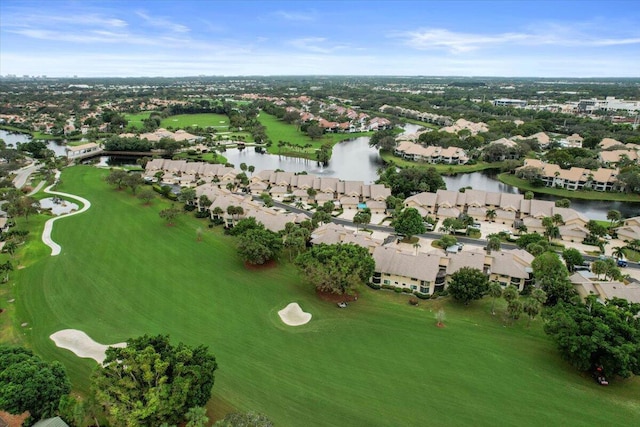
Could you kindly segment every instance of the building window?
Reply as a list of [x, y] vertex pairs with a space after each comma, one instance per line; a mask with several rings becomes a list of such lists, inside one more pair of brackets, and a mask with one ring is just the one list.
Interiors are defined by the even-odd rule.
[[411, 290], [415, 290], [413, 291], [417, 290], [417, 286], [416, 285], [412, 285], [410, 286]]
[[390, 283], [390, 281], [385, 279], [384, 281], [383, 279], [383, 283], [386, 285], [389, 285]]

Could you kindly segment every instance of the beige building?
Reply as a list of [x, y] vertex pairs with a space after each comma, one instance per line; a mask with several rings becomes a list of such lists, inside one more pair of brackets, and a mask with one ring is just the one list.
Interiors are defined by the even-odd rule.
[[569, 279], [582, 299], [590, 295], [595, 295], [599, 301], [604, 302], [609, 299], [616, 298], [621, 298], [633, 303], [640, 303], [640, 286], [634, 283], [626, 284], [615, 281], [610, 281], [598, 280], [594, 274], [588, 271], [581, 271], [573, 274]]
[[489, 254], [482, 250], [463, 251], [456, 253], [445, 254], [439, 251], [428, 253], [402, 252], [391, 246], [378, 246], [373, 252], [373, 257], [376, 265], [371, 281], [372, 285], [387, 286], [404, 289], [427, 295], [446, 289], [450, 276], [464, 267], [474, 268], [484, 272], [491, 280], [495, 280], [503, 286], [514, 285], [520, 290], [531, 283], [532, 277], [531, 263], [533, 259], [532, 255], [523, 250], [501, 251], [495, 251]]

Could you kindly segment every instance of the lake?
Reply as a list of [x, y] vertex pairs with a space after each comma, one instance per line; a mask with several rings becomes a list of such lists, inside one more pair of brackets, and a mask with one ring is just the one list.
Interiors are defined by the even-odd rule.
[[[369, 137], [360, 137], [336, 144], [333, 148], [332, 158], [327, 166], [323, 167], [315, 161], [311, 160], [259, 153], [252, 146], [242, 150], [230, 149], [222, 154], [238, 168], [241, 163], [254, 166], [256, 171], [268, 169], [272, 170], [279, 169], [291, 172], [307, 171], [309, 173], [348, 180], [358, 180], [368, 184], [374, 182], [378, 177], [377, 171], [383, 164], [377, 150], [369, 146]], [[484, 171], [443, 177], [448, 189], [453, 190], [469, 186], [475, 189], [495, 192], [520, 193], [519, 189], [498, 181], [494, 172]], [[571, 207], [592, 219], [605, 220], [608, 211], [612, 209], [619, 210], [624, 217], [640, 216], [640, 203], [612, 202], [572, 199]], [[19, 142], [28, 142], [31, 136], [24, 134], [14, 134], [0, 129], [0, 136], [6, 143], [15, 145]], [[102, 165], [110, 165], [126, 163], [135, 164], [135, 159], [110, 159], [105, 157], [100, 159]], [[48, 147], [55, 151], [57, 155], [65, 155], [65, 146], [53, 141], [47, 141]], [[556, 201], [558, 197], [536, 193], [536, 199]], [[419, 129], [420, 125], [407, 124], [404, 132], [413, 133]]]

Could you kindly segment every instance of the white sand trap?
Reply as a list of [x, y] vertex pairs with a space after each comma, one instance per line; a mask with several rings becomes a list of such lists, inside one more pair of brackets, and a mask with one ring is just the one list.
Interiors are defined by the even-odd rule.
[[122, 342], [111, 345], [104, 345], [96, 342], [85, 333], [83, 331], [72, 329], [66, 329], [53, 333], [50, 337], [58, 347], [70, 350], [79, 357], [84, 358], [91, 358], [101, 364], [104, 362], [105, 357], [105, 353], [108, 347], [117, 347], [121, 348], [126, 347], [126, 343]]
[[281, 319], [286, 325], [291, 326], [298, 326], [303, 325], [307, 323], [311, 320], [312, 316], [311, 314], [303, 311], [299, 305], [295, 302], [289, 304], [283, 309], [277, 312]]

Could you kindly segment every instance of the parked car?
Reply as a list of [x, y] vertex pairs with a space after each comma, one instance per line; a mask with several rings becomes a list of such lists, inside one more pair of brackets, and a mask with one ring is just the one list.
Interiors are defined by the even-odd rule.
[[622, 259], [618, 259], [617, 262], [617, 266], [620, 267], [626, 267], [628, 266], [628, 262], [627, 261]]

